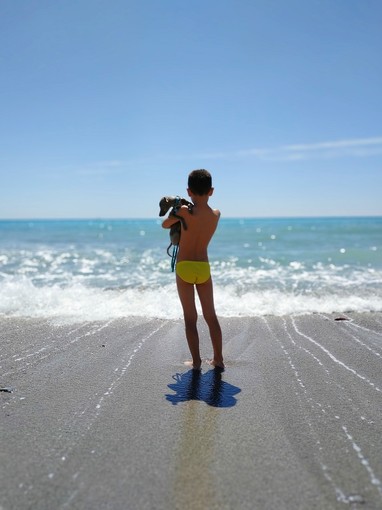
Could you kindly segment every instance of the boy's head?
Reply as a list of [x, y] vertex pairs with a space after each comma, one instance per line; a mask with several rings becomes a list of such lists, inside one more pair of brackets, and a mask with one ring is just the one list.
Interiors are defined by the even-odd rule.
[[200, 170], [195, 170], [190, 173], [188, 179], [188, 186], [189, 190], [195, 195], [201, 196], [210, 194], [212, 190], [212, 180], [211, 175], [208, 171], [203, 169], [198, 169]]

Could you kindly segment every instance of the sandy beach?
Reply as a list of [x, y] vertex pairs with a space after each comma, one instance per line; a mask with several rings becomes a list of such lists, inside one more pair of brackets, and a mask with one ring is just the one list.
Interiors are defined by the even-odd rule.
[[[335, 321], [338, 315], [324, 314], [297, 316], [222, 319], [227, 370], [221, 375], [204, 364], [201, 374], [195, 374], [182, 363], [188, 356], [182, 321], [133, 318], [60, 326], [41, 319], [0, 318], [1, 363], [0, 380], [1, 393], [0, 510], [200, 509], [303, 509], [382, 509], [382, 313], [340, 315], [350, 320]], [[206, 358], [211, 354], [206, 327], [201, 319], [202, 352]]]

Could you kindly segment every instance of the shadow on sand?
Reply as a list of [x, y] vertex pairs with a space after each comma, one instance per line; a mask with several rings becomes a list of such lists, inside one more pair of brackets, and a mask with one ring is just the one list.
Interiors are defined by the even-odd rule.
[[174, 405], [183, 402], [194, 400], [204, 401], [207, 404], [214, 407], [226, 408], [235, 406], [237, 402], [235, 395], [241, 392], [241, 389], [222, 380], [222, 371], [218, 369], [212, 369], [205, 373], [195, 370], [190, 370], [182, 374], [178, 373], [172, 376], [175, 382], [167, 386], [176, 393], [174, 394], [166, 394], [166, 399]]

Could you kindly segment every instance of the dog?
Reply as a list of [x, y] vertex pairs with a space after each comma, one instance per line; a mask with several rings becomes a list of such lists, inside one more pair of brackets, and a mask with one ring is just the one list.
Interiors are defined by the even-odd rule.
[[173, 224], [170, 229], [170, 244], [167, 249], [167, 253], [171, 258], [174, 255], [169, 253], [171, 246], [177, 247], [179, 244], [181, 233], [181, 223], [185, 230], [187, 230], [187, 226], [186, 222], [183, 217], [178, 216], [177, 212], [183, 204], [188, 207], [188, 211], [192, 214], [192, 210], [193, 204], [185, 199], [178, 196], [165, 196], [160, 200], [159, 205], [160, 209], [159, 216], [163, 216], [172, 208], [170, 215], [174, 217], [179, 218], [179, 221]]

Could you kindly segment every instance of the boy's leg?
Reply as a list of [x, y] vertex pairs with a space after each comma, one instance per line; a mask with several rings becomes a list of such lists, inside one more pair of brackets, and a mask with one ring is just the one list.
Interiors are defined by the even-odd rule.
[[214, 356], [211, 364], [217, 367], [224, 368], [222, 349], [222, 332], [215, 310], [213, 295], [213, 289], [212, 280], [210, 277], [207, 282], [196, 286], [202, 308], [203, 314], [209, 328], [211, 340], [213, 348]]
[[178, 294], [182, 305], [184, 317], [186, 336], [192, 359], [193, 368], [199, 369], [201, 365], [201, 360], [199, 348], [199, 338], [196, 323], [197, 325], [197, 312], [195, 304], [195, 300], [194, 285], [185, 282], [177, 275], [176, 279], [177, 283]]

